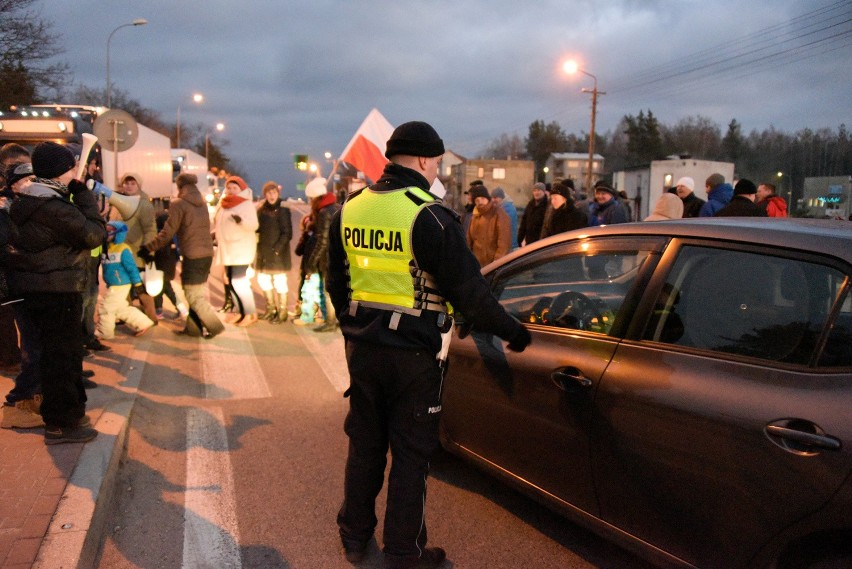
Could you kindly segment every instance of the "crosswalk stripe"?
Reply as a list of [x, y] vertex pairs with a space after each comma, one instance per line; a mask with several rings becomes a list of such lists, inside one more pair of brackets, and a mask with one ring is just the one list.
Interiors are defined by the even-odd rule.
[[183, 569], [213, 568], [230, 569], [241, 569], [241, 562], [233, 476], [224, 422], [224, 415], [221, 408], [188, 408], [187, 420], [186, 486], [184, 512], [184, 524]]
[[307, 327], [301, 326], [294, 326], [302, 340], [336, 391], [341, 393], [348, 389], [350, 381], [346, 360], [344, 342], [343, 337], [339, 331], [318, 333], [311, 330]]
[[247, 329], [228, 325], [223, 333], [212, 340], [199, 339], [203, 379], [205, 383], [205, 398], [215, 400], [227, 399], [231, 400], [267, 398], [271, 396], [271, 392], [248, 335]]

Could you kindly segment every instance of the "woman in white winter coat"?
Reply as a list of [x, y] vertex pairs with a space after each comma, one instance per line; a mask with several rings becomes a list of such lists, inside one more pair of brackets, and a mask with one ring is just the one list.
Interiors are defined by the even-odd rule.
[[252, 201], [252, 192], [243, 179], [238, 176], [230, 176], [226, 181], [225, 190], [214, 219], [214, 228], [217, 244], [217, 248], [215, 261], [225, 267], [226, 280], [231, 286], [239, 312], [230, 320], [240, 326], [249, 326], [258, 320], [253, 293], [247, 271], [255, 258], [257, 242], [256, 232], [258, 227], [257, 211]]

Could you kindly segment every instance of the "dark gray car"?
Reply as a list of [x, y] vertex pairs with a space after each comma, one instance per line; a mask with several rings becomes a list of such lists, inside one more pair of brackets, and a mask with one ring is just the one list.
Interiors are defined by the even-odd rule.
[[617, 225], [577, 231], [535, 243], [489, 265], [484, 271], [505, 309], [527, 324], [534, 341], [523, 354], [505, 350], [499, 339], [473, 331], [467, 338], [454, 337], [444, 392], [442, 439], [446, 448], [497, 475], [564, 514], [657, 563], [689, 567], [800, 567], [820, 559], [852, 565], [852, 222], [729, 218]]

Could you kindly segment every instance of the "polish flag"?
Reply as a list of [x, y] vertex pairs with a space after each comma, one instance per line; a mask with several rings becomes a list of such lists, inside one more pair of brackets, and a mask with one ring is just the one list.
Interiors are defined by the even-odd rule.
[[349, 163], [365, 174], [370, 180], [375, 181], [379, 179], [388, 160], [384, 156], [387, 141], [393, 132], [394, 128], [380, 112], [374, 108], [370, 112], [360, 126], [342, 153], [340, 160]]

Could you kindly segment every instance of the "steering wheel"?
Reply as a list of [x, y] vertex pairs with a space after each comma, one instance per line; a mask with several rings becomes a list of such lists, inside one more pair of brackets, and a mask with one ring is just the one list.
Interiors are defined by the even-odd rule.
[[592, 321], [600, 317], [597, 305], [585, 295], [572, 291], [566, 291], [556, 296], [551, 302], [545, 318], [545, 324], [567, 328], [592, 331]]

